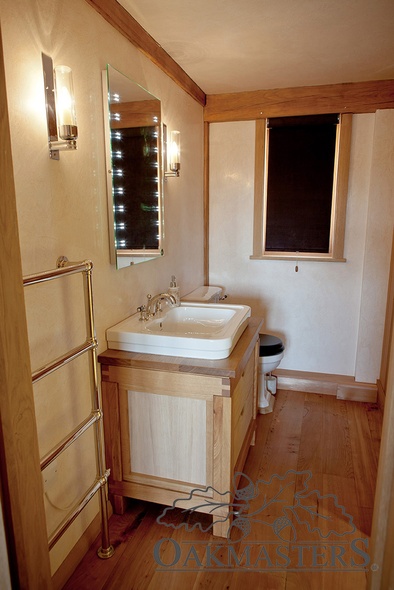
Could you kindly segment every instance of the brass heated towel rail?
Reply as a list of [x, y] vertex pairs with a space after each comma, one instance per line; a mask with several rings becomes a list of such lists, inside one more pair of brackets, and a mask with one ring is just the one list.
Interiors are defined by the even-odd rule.
[[92, 285], [92, 262], [88, 260], [75, 263], [69, 262], [67, 258], [63, 256], [58, 258], [56, 269], [24, 277], [23, 282], [24, 286], [45, 282], [72, 274], [81, 273], [85, 274], [85, 291], [87, 330], [87, 337], [84, 343], [32, 373], [32, 380], [33, 384], [44, 377], [85, 353], [90, 353], [91, 357], [92, 377], [92, 412], [76, 428], [40, 460], [41, 472], [90, 427], [94, 427], [96, 449], [97, 477], [81, 499], [76, 503], [62, 522], [49, 538], [48, 542], [50, 550], [97, 492], [100, 492], [101, 532], [101, 546], [98, 552], [99, 557], [105, 559], [111, 557], [114, 551], [109, 539], [107, 500], [107, 483], [110, 471], [105, 468], [103, 433], [101, 394], [98, 381], [97, 342], [95, 333]]

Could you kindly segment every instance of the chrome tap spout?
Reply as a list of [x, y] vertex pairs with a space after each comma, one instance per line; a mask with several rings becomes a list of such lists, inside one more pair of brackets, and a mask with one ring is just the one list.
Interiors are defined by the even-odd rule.
[[159, 311], [161, 302], [165, 301], [172, 307], [176, 306], [176, 300], [174, 296], [168, 293], [161, 293], [153, 297], [148, 294], [148, 302], [146, 308], [146, 315], [148, 318], [153, 316]]

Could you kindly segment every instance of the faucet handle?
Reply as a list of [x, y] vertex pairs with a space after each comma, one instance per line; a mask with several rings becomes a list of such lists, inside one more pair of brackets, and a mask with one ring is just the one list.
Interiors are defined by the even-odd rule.
[[139, 320], [141, 321], [145, 321], [147, 320], [146, 311], [146, 306], [144, 305], [137, 307], [137, 311], [140, 312], [140, 316]]

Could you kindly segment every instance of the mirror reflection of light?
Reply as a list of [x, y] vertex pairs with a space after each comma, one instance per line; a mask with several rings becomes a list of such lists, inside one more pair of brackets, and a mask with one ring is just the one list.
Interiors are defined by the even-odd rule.
[[119, 213], [124, 213], [125, 211], [125, 206], [120, 204], [115, 206], [114, 207], [114, 211], [121, 212]]
[[122, 159], [123, 157], [123, 155], [122, 151], [114, 151], [116, 152], [112, 152], [113, 157], [114, 157], [118, 159]]
[[123, 249], [126, 245], [126, 240], [122, 239], [124, 240], [117, 240], [117, 242], [116, 243], [118, 248], [122, 248], [123, 246]]
[[156, 116], [153, 117], [153, 122], [156, 123], [158, 123], [158, 117]]
[[122, 177], [123, 175], [123, 170], [121, 169], [114, 169], [114, 172], [116, 176]]
[[116, 187], [115, 189], [114, 187], [113, 194], [123, 195], [124, 193], [124, 188], [122, 187]]
[[121, 140], [122, 138], [122, 133], [119, 131], [114, 131], [111, 133], [111, 137], [116, 140]]
[[121, 120], [121, 116], [120, 113], [114, 113], [111, 115], [111, 119], [116, 120], [114, 121], [119, 121]]
[[118, 93], [114, 93], [112, 96], [113, 101], [116, 102], [120, 102], [120, 95]]
[[126, 228], [126, 224], [123, 222], [118, 223], [116, 225], [117, 229], [125, 230], [124, 229]]

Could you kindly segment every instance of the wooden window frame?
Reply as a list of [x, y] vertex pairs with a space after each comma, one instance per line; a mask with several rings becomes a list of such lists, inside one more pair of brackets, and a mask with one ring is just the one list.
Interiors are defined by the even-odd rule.
[[267, 174], [268, 170], [267, 119], [256, 120], [255, 143], [254, 223], [253, 228], [253, 253], [251, 259], [331, 261], [336, 262], [346, 262], [344, 255], [344, 245], [350, 154], [352, 114], [341, 114], [340, 117], [336, 141], [331, 220], [329, 249], [328, 253], [292, 252], [274, 252], [265, 250], [265, 228], [267, 208]]

